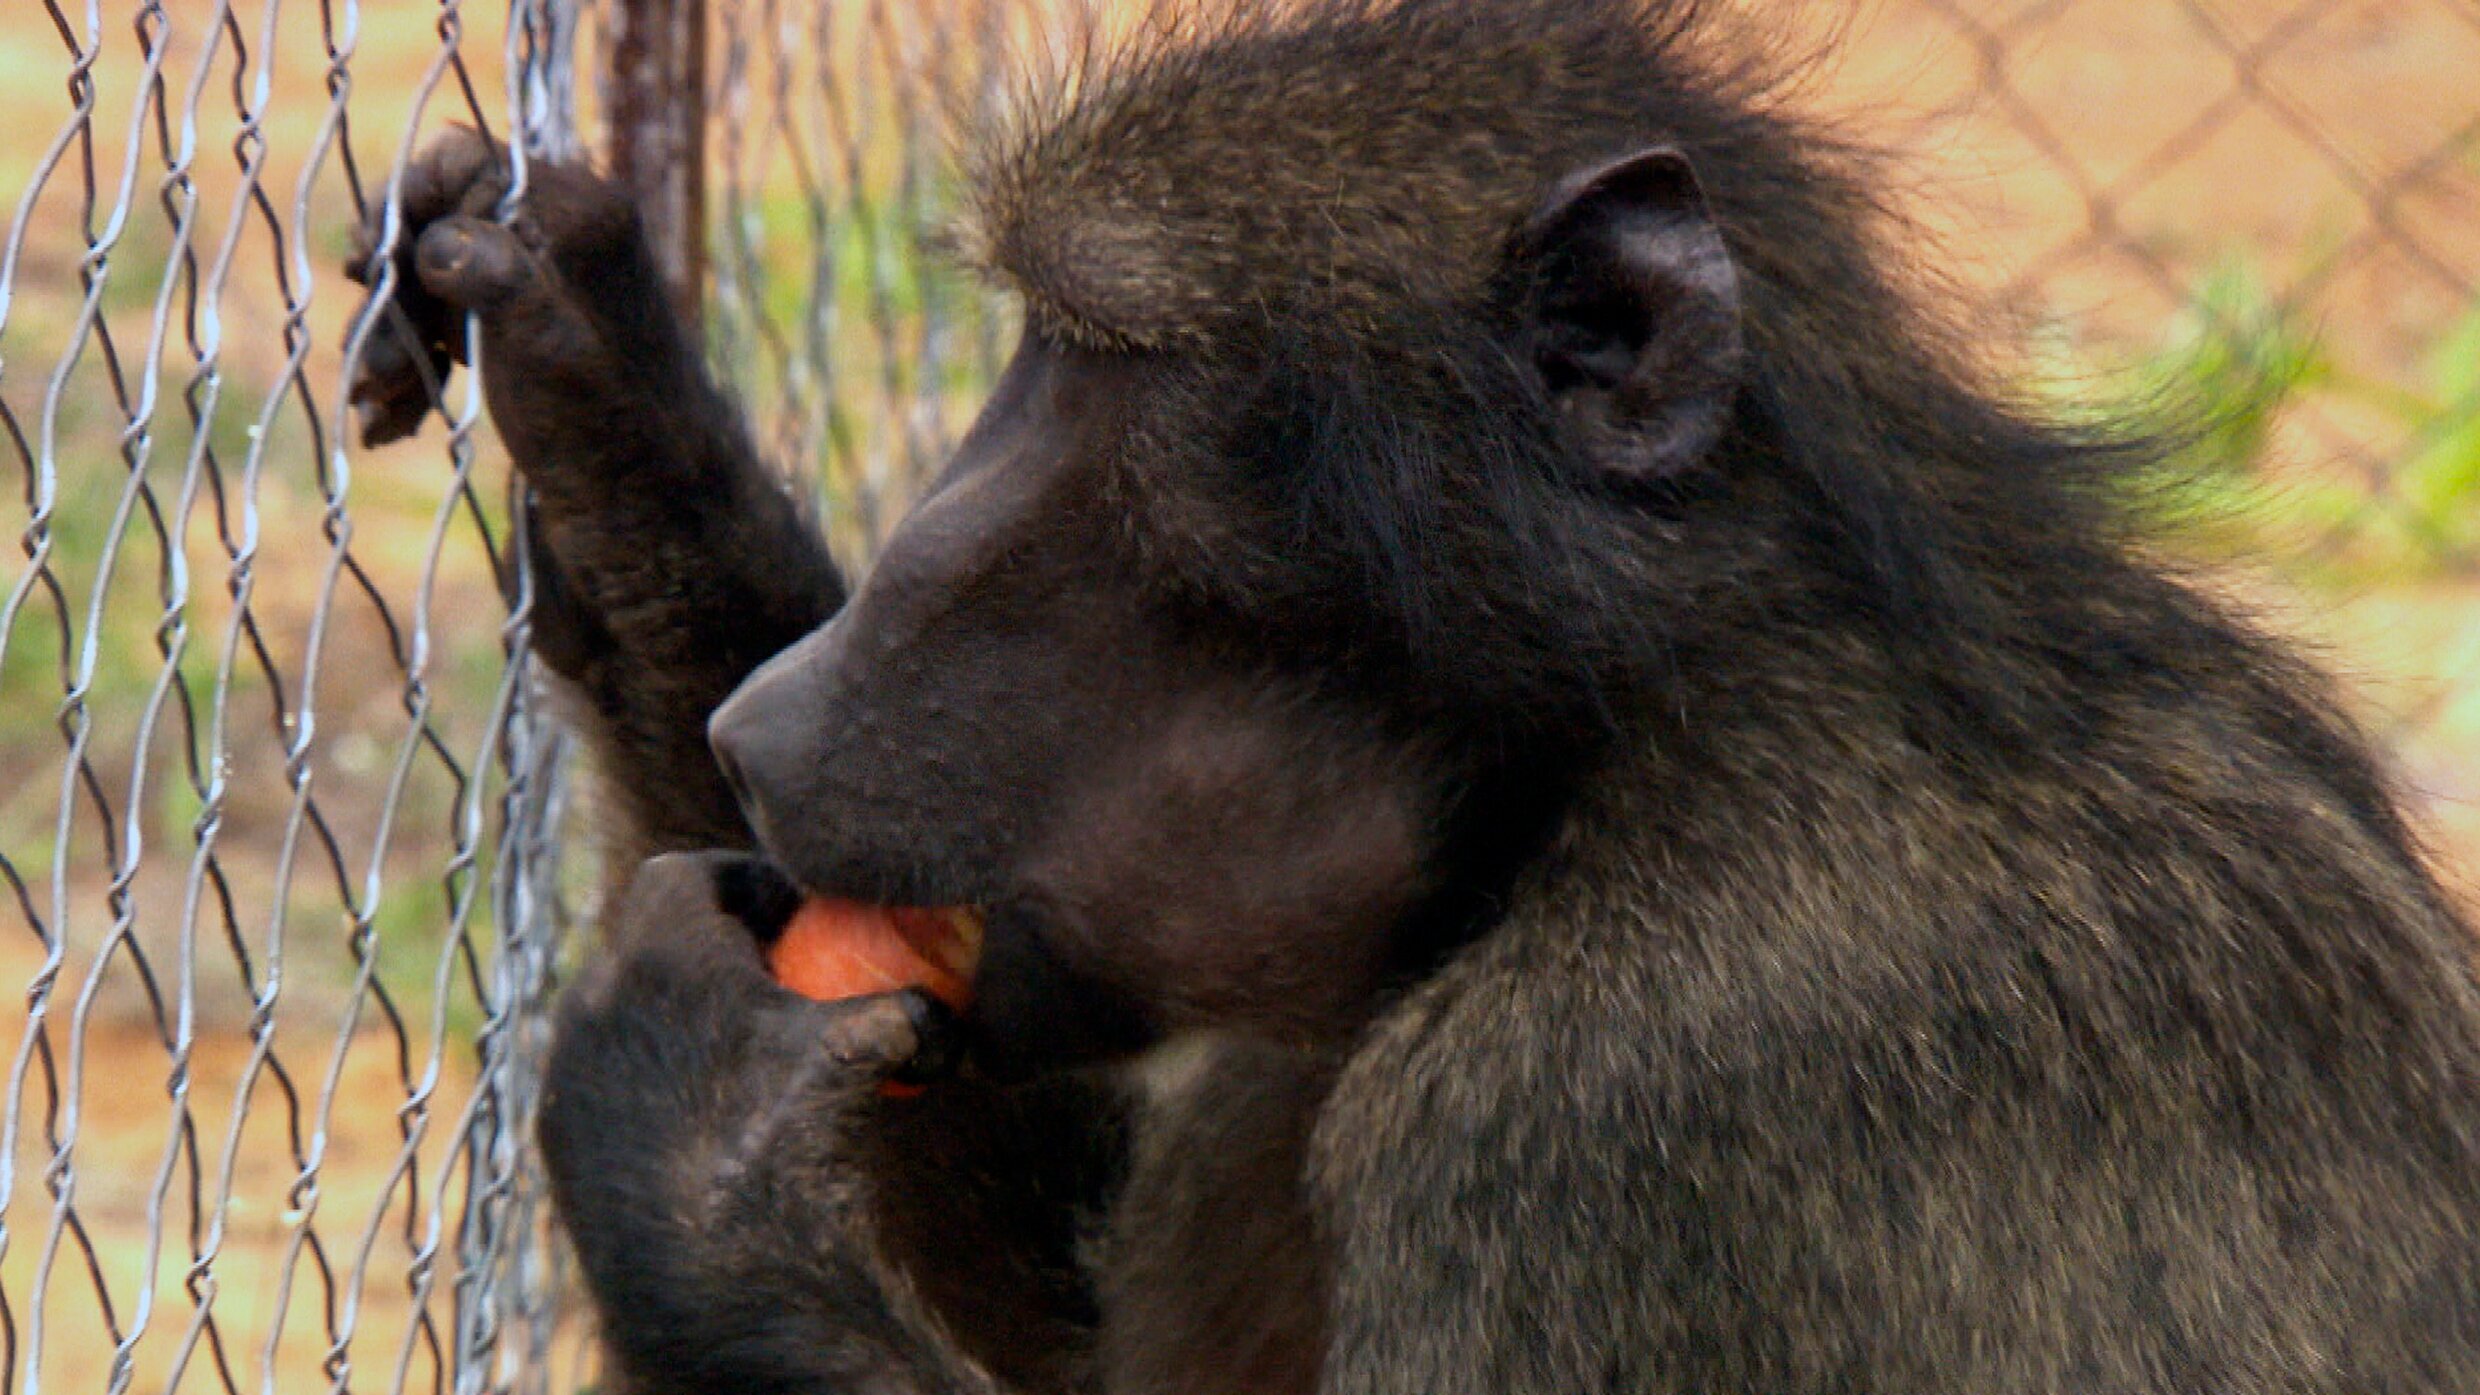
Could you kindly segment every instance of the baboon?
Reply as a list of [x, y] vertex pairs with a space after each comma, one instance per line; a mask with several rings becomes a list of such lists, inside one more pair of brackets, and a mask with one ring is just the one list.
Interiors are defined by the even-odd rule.
[[[1763, 57], [1692, 0], [1304, 0], [1174, 13], [1076, 54], [976, 140], [959, 254], [1023, 301], [1027, 330], [975, 427], [851, 596], [665, 304], [632, 210], [583, 168], [541, 165], [505, 227], [498, 157], [470, 135], [435, 147], [406, 186], [400, 261], [358, 268], [393, 292], [413, 332], [375, 341], [359, 391], [373, 440], [418, 423], [422, 356], [446, 372], [473, 311], [488, 404], [533, 494], [541, 653], [581, 694], [637, 872], [559, 1026], [540, 1135], [618, 1380], [632, 1391], [1529, 1392], [2468, 1392], [2480, 1390], [2480, 996], [2470, 939], [2359, 736], [2308, 667], [2159, 561], [2127, 499], [2161, 450], [2029, 407], [1922, 292], [1868, 157], [1791, 112]], [[776, 987], [757, 955], [804, 891], [985, 914], [974, 1006], [952, 1017], [916, 993], [818, 1005]]]

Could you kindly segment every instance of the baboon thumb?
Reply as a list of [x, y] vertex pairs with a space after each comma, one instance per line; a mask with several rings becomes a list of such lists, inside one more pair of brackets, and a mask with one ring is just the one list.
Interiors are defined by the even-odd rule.
[[832, 1002], [776, 1000], [772, 1014], [777, 1050], [790, 1060], [813, 1053], [813, 1073], [807, 1087], [831, 1094], [863, 1095], [894, 1085], [901, 1092], [953, 1072], [963, 1052], [962, 1030], [953, 1011], [917, 988], [898, 991]]
[[461, 215], [439, 220], [423, 230], [415, 249], [415, 268], [424, 288], [459, 310], [486, 310], [499, 306], [521, 291], [532, 272], [525, 249], [510, 229], [483, 219]]

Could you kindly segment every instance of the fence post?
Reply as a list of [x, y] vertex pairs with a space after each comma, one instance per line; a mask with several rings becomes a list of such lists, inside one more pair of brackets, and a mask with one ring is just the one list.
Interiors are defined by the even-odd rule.
[[610, 173], [629, 191], [642, 215], [677, 306], [692, 324], [698, 320], [704, 285], [706, 0], [616, 0], [609, 8], [607, 154]]

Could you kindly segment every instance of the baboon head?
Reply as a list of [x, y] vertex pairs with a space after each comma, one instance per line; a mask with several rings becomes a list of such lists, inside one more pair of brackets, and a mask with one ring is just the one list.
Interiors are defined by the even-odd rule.
[[1080, 64], [979, 143], [965, 250], [1025, 305], [1025, 336], [976, 424], [839, 617], [756, 674], [715, 718], [711, 734], [770, 853], [811, 888], [898, 903], [977, 903], [991, 915], [976, 1015], [993, 1050], [1051, 1056], [1123, 1049], [1187, 1026], [1243, 1027], [1313, 1041], [1358, 1023], [1383, 992], [1476, 928], [1618, 716], [1767, 595], [1766, 575], [1816, 527], [1815, 485], [1765, 420], [1764, 401], [1792, 377], [1901, 372], [1894, 355], [1803, 334], [1768, 304], [1846, 304], [1882, 293], [1852, 232], [1851, 196], [1728, 74], [1689, 70], [1666, 7], [1513, 0], [1314, 6], [1275, 26], [1185, 21]]

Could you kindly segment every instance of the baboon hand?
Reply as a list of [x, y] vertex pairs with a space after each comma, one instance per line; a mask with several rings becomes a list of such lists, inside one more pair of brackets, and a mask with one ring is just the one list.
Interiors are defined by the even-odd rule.
[[416, 432], [453, 366], [470, 361], [467, 315], [477, 317], [485, 392], [521, 468], [575, 456], [554, 439], [562, 422], [588, 422], [641, 379], [622, 370], [634, 361], [641, 368], [651, 323], [657, 354], [669, 346], [670, 317], [636, 211], [620, 189], [581, 165], [536, 159], [526, 163], [520, 188], [508, 149], [470, 129], [456, 127], [437, 139], [412, 162], [390, 198], [376, 201], [358, 232], [346, 274], [371, 290], [371, 311], [355, 321], [363, 343], [351, 391], [366, 446], [392, 442]]
[[662, 1320], [615, 1324], [609, 1334], [627, 1388], [647, 1391], [749, 1389], [950, 1391], [986, 1387], [930, 1377], [943, 1345], [913, 1318], [870, 1241], [874, 1190], [858, 1144], [880, 1111], [881, 1085], [895, 1072], [952, 1054], [952, 1019], [927, 995], [911, 991], [821, 1004], [789, 992], [768, 977], [759, 950], [799, 905], [799, 892], [761, 860], [729, 853], [671, 853], [644, 863], [606, 921], [616, 940], [565, 996], [544, 1080], [539, 1131], [555, 1204], [565, 1218], [584, 1274], [604, 1313], [642, 1316], [648, 1295], [663, 1294]]
[[[570, 1137], [594, 1152], [605, 1129], [627, 1134], [631, 1146], [644, 1146], [642, 1119], [669, 1118], [673, 1126], [712, 1133], [702, 1141], [747, 1140], [760, 1117], [810, 1116], [796, 1127], [831, 1128], [897, 1073], [936, 1072], [953, 1053], [953, 1018], [928, 995], [912, 990], [826, 1003], [809, 1000], [778, 985], [765, 970], [760, 948], [788, 921], [801, 896], [778, 871], [754, 856], [719, 853], [667, 853], [638, 868], [612, 920], [616, 942], [566, 995], [548, 1074], [544, 1129], [556, 1172]], [[666, 1068], [635, 1081], [637, 1092], [671, 1096], [689, 1105], [686, 1115], [665, 1112], [653, 1098], [614, 1098], [616, 1060], [663, 1061]], [[617, 1110], [612, 1118], [596, 1118], [598, 1101]]]

